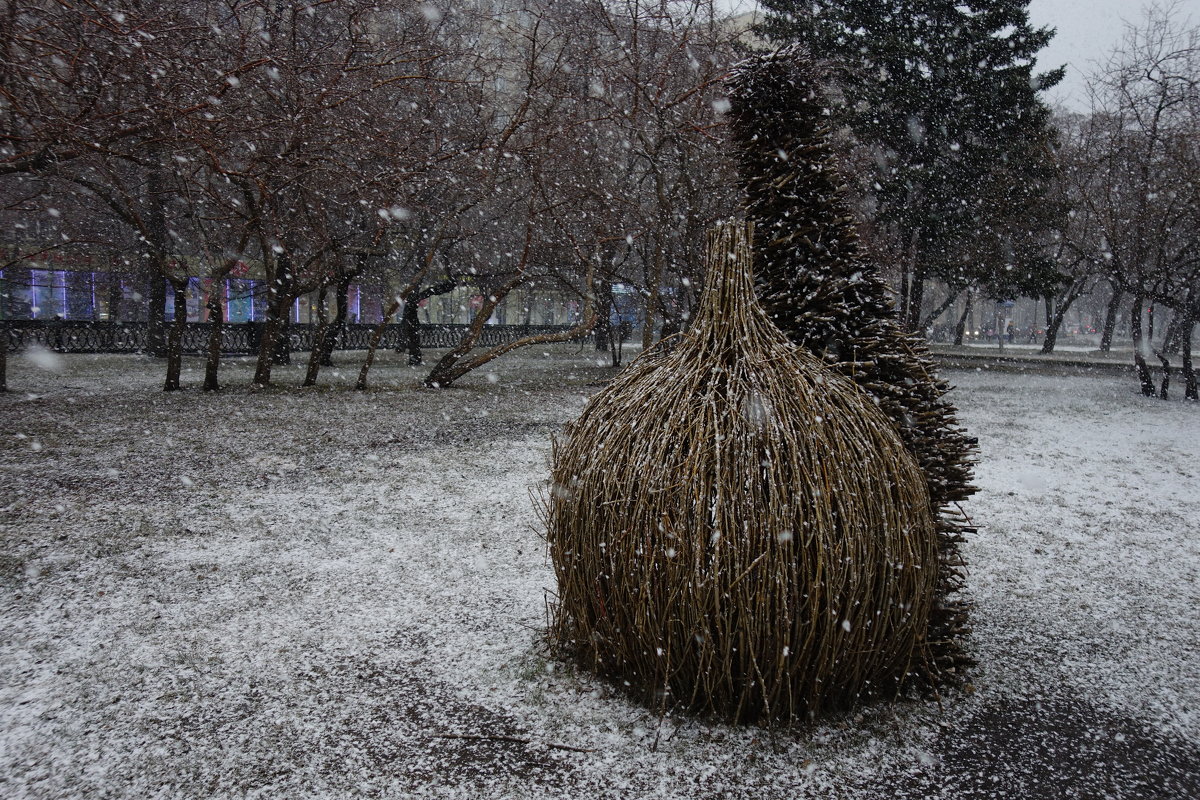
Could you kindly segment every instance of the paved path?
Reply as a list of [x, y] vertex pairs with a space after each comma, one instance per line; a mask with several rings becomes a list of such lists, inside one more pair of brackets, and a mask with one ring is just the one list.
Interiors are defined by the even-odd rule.
[[[986, 365], [990, 368], [1065, 370], [1096, 370], [1112, 372], [1130, 372], [1133, 368], [1132, 350], [1124, 349], [1104, 353], [1097, 350], [1071, 349], [1061, 349], [1049, 354], [1042, 354], [1038, 345], [1007, 345], [1002, 349], [995, 346], [959, 346], [930, 344], [930, 350], [940, 363], [948, 367], [974, 367]], [[1172, 363], [1173, 370], [1179, 367], [1177, 363]], [[1151, 362], [1152, 368], [1157, 365]]]

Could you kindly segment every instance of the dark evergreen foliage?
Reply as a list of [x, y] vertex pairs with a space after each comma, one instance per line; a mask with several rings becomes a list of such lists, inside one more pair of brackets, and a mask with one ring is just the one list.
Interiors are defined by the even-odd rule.
[[943, 397], [950, 387], [938, 377], [924, 341], [901, 330], [893, 305], [875, 266], [860, 258], [856, 230], [831, 151], [825, 105], [812, 64], [797, 47], [744, 61], [731, 80], [731, 121], [733, 138], [739, 149], [740, 171], [749, 219], [755, 223], [755, 272], [758, 295], [771, 318], [795, 344], [806, 348], [867, 390], [894, 424], [925, 475], [938, 528], [940, 547], [936, 605], [930, 622], [926, 679], [932, 686], [954, 681], [968, 661], [961, 648], [961, 638], [966, 632], [966, 603], [954, 596], [963, 585], [963, 564], [957, 547], [971, 527], [954, 505], [972, 494], [972, 462], [975, 443], [956, 422], [956, 409]]
[[842, 102], [834, 110], [838, 123], [848, 125], [859, 142], [872, 148], [877, 167], [872, 177], [879, 224], [890, 226], [896, 245], [907, 252], [900, 302], [911, 311], [902, 322], [910, 331], [919, 329], [923, 281], [937, 277], [956, 288], [974, 283], [1002, 297], [1056, 277], [1052, 264], [1038, 256], [1037, 243], [1051, 232], [1052, 216], [1044, 205], [1051, 179], [1053, 134], [1049, 110], [1038, 94], [1061, 81], [1063, 69], [1036, 73], [1036, 55], [1051, 39], [1054, 31], [1029, 25], [1026, 0], [762, 0], [767, 16], [760, 32], [778, 43], [797, 43], [833, 65]]

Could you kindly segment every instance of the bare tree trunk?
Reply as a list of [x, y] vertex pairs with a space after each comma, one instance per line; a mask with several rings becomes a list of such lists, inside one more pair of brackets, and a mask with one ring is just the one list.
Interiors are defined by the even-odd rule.
[[1111, 346], [1114, 335], [1120, 303], [1124, 294], [1115, 286], [1113, 286], [1113, 293], [1107, 305], [1102, 337], [1099, 348], [1103, 352], [1110, 352]]
[[919, 270], [914, 268], [910, 284], [910, 304], [909, 309], [910, 319], [906, 321], [906, 329], [910, 332], [917, 333], [924, 336], [926, 331], [921, 327], [922, 317], [922, 310], [926, 280]]
[[560, 333], [529, 336], [496, 347], [467, 362], [462, 362], [449, 368], [435, 377], [433, 372], [426, 380], [426, 385], [432, 388], [446, 388], [459, 378], [471, 371], [517, 348], [534, 345], [568, 341], [578, 336], [585, 336], [595, 323], [595, 313], [589, 308], [580, 323], [571, 329]]
[[489, 294], [483, 303], [461, 341], [438, 361], [424, 381], [425, 386], [431, 388], [445, 388], [475, 366], [462, 370], [458, 369], [458, 363], [469, 353], [496, 305], [514, 288], [524, 279], [524, 272], [521, 268], [509, 281]]
[[1041, 353], [1048, 354], [1052, 352], [1056, 344], [1057, 336], [1065, 319], [1066, 314], [1075, 301], [1081, 296], [1087, 283], [1086, 279], [1077, 279], [1068, 290], [1062, 300], [1054, 303], [1054, 298], [1047, 296], [1046, 301], [1047, 323], [1046, 331]]
[[1053, 307], [1053, 298], [1048, 294], [1045, 299], [1046, 305], [1046, 328], [1040, 353], [1049, 354], [1053, 352], [1056, 345], [1058, 334], [1065, 316], [1065, 304], [1058, 304], [1057, 308]]
[[1155, 351], [1156, 355], [1161, 363], [1163, 371], [1159, 392], [1159, 398], [1165, 400], [1169, 399], [1170, 373], [1170, 364], [1168, 359], [1165, 354], [1160, 351]]
[[1162, 351], [1164, 354], [1171, 355], [1179, 352], [1181, 344], [1183, 332], [1183, 325], [1187, 318], [1186, 314], [1181, 313], [1174, 311], [1171, 317], [1164, 336]]
[[148, 295], [148, 310], [147, 347], [150, 355], [158, 358], [169, 354], [169, 344], [165, 321], [165, 310], [167, 295], [167, 278], [170, 266], [167, 254], [170, 245], [164, 203], [166, 176], [165, 162], [167, 155], [159, 144], [151, 147], [150, 157], [153, 163], [147, 173], [146, 192], [147, 206], [143, 234], [149, 257], [147, 261], [151, 271]]
[[0, 394], [7, 391], [6, 373], [7, 365], [7, 357], [10, 341], [9, 324], [6, 319], [0, 322]]
[[290, 336], [291, 314], [291, 301], [289, 301], [283, 310], [281, 310], [279, 327], [272, 352], [272, 362], [277, 365], [286, 365], [291, 363], [291, 341]]
[[1135, 297], [1130, 323], [1133, 342], [1135, 365], [1142, 395], [1148, 397], [1155, 397], [1155, 387], [1146, 361], [1143, 352], [1143, 335], [1141, 313], [1144, 297], [1140, 295]]
[[415, 300], [406, 303], [401, 315], [400, 330], [400, 340], [397, 347], [397, 352], [406, 352], [408, 356], [407, 362], [409, 366], [420, 366], [423, 362], [423, 355], [421, 347], [420, 334], [421, 326], [418, 313], [418, 307]]
[[335, 318], [332, 324], [332, 329], [325, 337], [321, 354], [321, 366], [333, 366], [332, 353], [345, 336], [348, 314], [348, 290], [354, 276], [344, 276], [338, 281], [335, 299], [336, 309]]
[[318, 326], [313, 336], [307, 368], [303, 386], [312, 386], [316, 384], [319, 371], [325, 347], [325, 339], [329, 332], [327, 293], [327, 286], [323, 281], [318, 289], [317, 308]]
[[654, 340], [654, 332], [656, 321], [656, 313], [660, 298], [660, 285], [663, 273], [664, 249], [660, 240], [662, 230], [661, 226], [659, 232], [656, 236], [656, 248], [653, 269], [646, 296], [644, 300], [644, 316], [642, 334], [642, 351], [648, 350], [652, 347]]
[[218, 377], [223, 336], [224, 320], [223, 310], [219, 298], [210, 295], [207, 305], [209, 312], [210, 332], [207, 356], [205, 366], [205, 375], [203, 387], [204, 391], [218, 391], [220, 387]]
[[958, 320], [955, 330], [955, 335], [954, 342], [955, 346], [962, 346], [967, 322], [973, 307], [974, 297], [974, 291], [968, 289], [966, 293], [966, 298], [963, 311]]
[[924, 289], [924, 275], [920, 267], [920, 228], [915, 228], [908, 232], [908, 241], [902, 263], [899, 322], [905, 331], [914, 332], [920, 321]]
[[960, 292], [952, 290], [947, 287], [947, 296], [939, 306], [921, 320], [919, 327], [922, 331], [927, 330], [958, 298]]
[[269, 303], [267, 309], [267, 319], [263, 327], [260, 342], [255, 374], [252, 383], [255, 388], [263, 388], [269, 385], [277, 340], [283, 327], [283, 322], [275, 303]]
[[[594, 328], [596, 322], [593, 291], [593, 272], [589, 269], [585, 291], [585, 306], [579, 323], [570, 330], [560, 333], [529, 336], [493, 348], [472, 359], [464, 360], [482, 331], [483, 324], [499, 302], [523, 280], [523, 269], [507, 283], [488, 297], [475, 320], [458, 345], [442, 357], [424, 381], [425, 386], [431, 388], [445, 388], [467, 373], [512, 350], [529, 345], [566, 341], [585, 334]], [[523, 256], [522, 268], [526, 262]]]
[[[415, 308], [419, 297], [428, 297], [434, 294], [442, 294], [452, 290], [456, 284], [453, 279], [440, 283], [423, 294], [418, 293], [419, 288], [432, 266], [438, 249], [436, 245], [429, 248], [423, 267], [400, 292], [386, 310], [382, 320], [375, 330], [370, 341], [367, 355], [356, 384], [356, 390], [366, 390], [368, 374], [373, 362], [376, 350], [392, 317], [401, 306], [411, 299]], [[490, 317], [496, 306], [522, 277], [525, 261], [528, 255], [529, 240], [527, 232], [526, 248], [522, 258], [522, 266], [513, 282], [507, 283], [499, 295], [491, 295], [483, 305], [470, 330], [480, 331]]]
[[[408, 352], [408, 366], [420, 366], [423, 362], [420, 337], [421, 325], [419, 314], [420, 304], [432, 297], [449, 293], [457, 287], [457, 279], [449, 278], [409, 296], [404, 300], [399, 331], [399, 338], [395, 352]], [[529, 327], [529, 307], [525, 306], [525, 327]]]
[[366, 357], [360, 371], [359, 377], [355, 389], [364, 391], [367, 387], [368, 375], [373, 363], [376, 351], [380, 342], [386, 331], [387, 326], [396, 312], [402, 304], [404, 298], [397, 298], [387, 308], [382, 319], [373, 332], [370, 340]]
[[296, 296], [295, 287], [296, 283], [293, 273], [290, 253], [280, 254], [277, 263], [277, 274], [274, 288], [276, 313], [278, 325], [271, 353], [272, 363], [278, 365], [291, 364], [290, 334], [289, 336], [293, 303]]
[[612, 305], [611, 283], [605, 282], [600, 287], [599, 294], [601, 301], [601, 306], [595, 328], [595, 347], [597, 351], [608, 351], [613, 334], [611, 323]]
[[1200, 400], [1198, 392], [1197, 380], [1192, 361], [1192, 345], [1195, 320], [1189, 313], [1184, 324], [1185, 328], [1182, 335], [1181, 342], [1182, 370], [1185, 380], [1185, 399], [1195, 401]]
[[182, 364], [182, 348], [183, 336], [187, 321], [186, 297], [187, 277], [179, 281], [172, 281], [173, 297], [174, 320], [169, 332], [166, 355], [167, 359], [167, 372], [163, 391], [175, 391], [180, 389], [180, 379]]
[[658, 300], [658, 286], [654, 285], [651, 290], [650, 296], [645, 298], [644, 307], [644, 317], [643, 321], [641, 342], [643, 350], [647, 350], [653, 346], [656, 323], [656, 308]]
[[612, 367], [621, 367], [623, 357], [623, 345], [626, 338], [625, 330], [626, 324], [622, 318], [613, 293], [611, 283], [608, 287], [609, 297], [609, 306], [617, 312], [617, 325], [613, 327], [610, 319], [608, 331], [608, 337], [611, 362]]
[[285, 336], [288, 310], [292, 300], [292, 281], [290, 261], [286, 253], [279, 256], [275, 266], [275, 277], [268, 288], [267, 317], [260, 343], [255, 375], [252, 382], [255, 388], [265, 388], [270, 382], [273, 363], [278, 363], [281, 352], [281, 337]]

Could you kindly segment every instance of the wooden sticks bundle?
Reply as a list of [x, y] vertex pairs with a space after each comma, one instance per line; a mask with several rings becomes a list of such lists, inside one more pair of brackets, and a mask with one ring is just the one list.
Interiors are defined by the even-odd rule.
[[731, 222], [710, 235], [707, 291], [696, 319], [674, 348], [646, 353], [592, 400], [555, 451], [547, 534], [559, 587], [550, 636], [560, 652], [599, 673], [616, 679], [649, 704], [680, 706], [736, 720], [795, 719], [898, 691], [908, 673], [922, 663], [937, 571], [937, 543], [923, 476], [889, 421], [862, 390], [789, 342], [758, 307], [751, 280], [751, 228]]

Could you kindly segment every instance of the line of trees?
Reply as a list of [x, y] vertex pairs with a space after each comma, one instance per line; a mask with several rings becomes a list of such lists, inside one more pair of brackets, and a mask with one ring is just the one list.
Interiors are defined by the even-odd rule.
[[[205, 0], [72, 4], [41, 0], [12, 0], [0, 20], [0, 211], [13, 234], [9, 260], [33, 262], [49, 248], [91, 251], [146, 286], [154, 354], [166, 356], [166, 390], [180, 388], [180, 347], [189, 277], [224, 278], [240, 263], [251, 263], [269, 291], [254, 384], [269, 384], [294, 298], [316, 292], [320, 324], [305, 383], [314, 383], [346, 319], [345, 291], [353, 280], [370, 277], [394, 288], [388, 319], [435, 284], [470, 282], [484, 299], [479, 322], [518, 285], [541, 285], [574, 296], [605, 320], [614, 282], [644, 287], [648, 320], [685, 317], [700, 283], [695, 233], [734, 209], [720, 130], [719, 81], [733, 58], [734, 32], [708, 3], [634, 0], [616, 5], [595, 0], [519, 0], [479, 5], [377, 0]], [[475, 329], [435, 367], [426, 383], [442, 387], [502, 352], [475, 352]], [[205, 388], [218, 389], [220, 320], [217, 306]], [[167, 303], [174, 303], [174, 325], [165, 324]], [[365, 387], [372, 354], [362, 370]]]
[[[1184, 25], [1178, 3], [1151, 7], [1143, 24], [1127, 29], [1124, 40], [1092, 82], [1092, 113], [1063, 119], [1062, 180], [1070, 211], [1061, 238], [1065, 278], [1057, 300], [1059, 316], [1089, 282], [1107, 284], [1110, 295], [1102, 336], [1102, 349], [1110, 347], [1122, 302], [1128, 310], [1136, 368], [1143, 393], [1149, 396], [1156, 392], [1146, 358], [1153, 355], [1163, 366], [1158, 395], [1167, 397], [1171, 373], [1170, 357], [1180, 354], [1187, 398], [1199, 399], [1191, 354], [1194, 327], [1200, 318], [1200, 27]], [[1155, 311], [1170, 310], [1170, 323], [1159, 347], [1152, 345]]]
[[[72, 5], [45, 0], [10, 0], [0, 25], [0, 221], [13, 238], [3, 262], [34, 262], [49, 250], [87, 250], [145, 286], [155, 354], [166, 356], [166, 389], [178, 388], [187, 278], [222, 278], [249, 262], [270, 292], [254, 383], [269, 384], [294, 298], [313, 293], [320, 325], [304, 383], [316, 383], [347, 320], [346, 290], [364, 279], [392, 287], [388, 319], [404, 320], [406, 303], [450, 283], [469, 283], [484, 300], [480, 320], [518, 286], [539, 286], [577, 297], [618, 364], [621, 334], [610, 330], [618, 283], [639, 293], [643, 344], [685, 326], [701, 287], [700, 232], [741, 205], [725, 128], [722, 80], [746, 46], [744, 32], [705, 0], [515, 0], [457, 5], [439, 0], [200, 0]], [[1119, 314], [1128, 314], [1143, 391], [1166, 395], [1174, 354], [1181, 358], [1187, 397], [1197, 396], [1190, 344], [1200, 310], [1200, 116], [1200, 40], [1178, 1], [1153, 6], [1092, 80], [1092, 112], [1053, 115], [1042, 96], [1063, 73], [1037, 70], [1036, 57], [1053, 32], [1029, 25], [1026, 0], [765, 0], [760, 35], [775, 43], [800, 41], [826, 63], [842, 160], [854, 192], [864, 246], [895, 286], [902, 325], [917, 333], [956, 309], [960, 337], [973, 302], [1034, 296], [1045, 301], [1048, 353], [1071, 306], [1088, 297], [1109, 297], [1101, 347], [1109, 348]], [[478, 351], [475, 329], [433, 367], [426, 383], [442, 387], [507, 350]], [[204, 386], [218, 388], [220, 325], [215, 326]], [[1162, 365], [1163, 382], [1155, 387], [1150, 364]], [[167, 303], [175, 304], [174, 327], [164, 322]], [[366, 386], [373, 353], [360, 374]]]
[[924, 330], [945, 307], [926, 308], [927, 290], [935, 280], [956, 293], [973, 284], [989, 284], [992, 291], [1022, 293], [1048, 266], [1027, 243], [1038, 240], [1052, 167], [1049, 149], [1053, 136], [1049, 110], [1039, 93], [1059, 83], [1064, 71], [1036, 72], [1034, 59], [1054, 33], [1030, 26], [1025, 0], [988, 0], [964, 3], [938, 0], [764, 0], [769, 13], [761, 30], [774, 40], [798, 42], [828, 62], [844, 100], [835, 107], [835, 119], [849, 130], [860, 152], [862, 188], [872, 221], [870, 245], [896, 271], [900, 319], [909, 331]]
[[[831, 112], [846, 132], [845, 154], [855, 170], [866, 247], [892, 273], [902, 322], [909, 331], [925, 332], [950, 309], [961, 308], [955, 331], [958, 344], [976, 298], [1044, 300], [1047, 318], [1043, 352], [1051, 352], [1069, 308], [1088, 294], [1109, 296], [1100, 349], [1109, 350], [1119, 313], [1127, 311], [1142, 392], [1167, 397], [1173, 353], [1181, 356], [1187, 398], [1198, 397], [1190, 352], [1200, 286], [1200, 33], [1178, 1], [1149, 5], [1142, 23], [1128, 27], [1124, 40], [1090, 79], [1092, 110], [1086, 114], [1053, 113], [1040, 94], [1062, 80], [1062, 68], [1037, 72], [1036, 57], [1054, 32], [1029, 25], [1026, 0], [855, 0], [762, 0], [767, 13], [759, 32], [775, 42], [798, 42], [829, 63], [830, 78], [842, 96]], [[1170, 325], [1160, 347], [1152, 347], [1154, 314], [1161, 320], [1169, 310]], [[1162, 364], [1162, 383], [1155, 387], [1146, 358]]]

